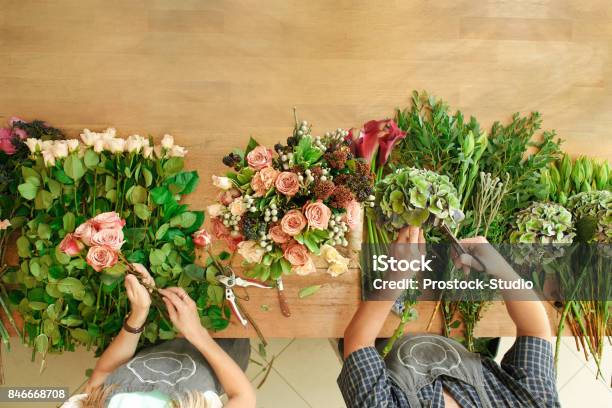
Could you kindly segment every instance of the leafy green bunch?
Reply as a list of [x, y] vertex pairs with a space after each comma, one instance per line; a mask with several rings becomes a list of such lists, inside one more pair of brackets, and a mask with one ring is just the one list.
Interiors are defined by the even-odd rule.
[[568, 206], [576, 216], [578, 233], [581, 241], [586, 242], [612, 243], [612, 192], [608, 190], [603, 190], [599, 191], [592, 191], [579, 193], [569, 198]]
[[447, 176], [438, 174], [432, 171], [412, 167], [395, 170], [395, 172], [388, 175], [376, 185], [376, 202], [384, 224], [395, 231], [408, 225], [419, 226], [426, 222], [432, 216], [453, 228], [464, 219], [464, 215], [460, 208], [460, 201], [455, 188]]
[[[115, 211], [125, 220], [123, 254], [130, 263], [142, 263], [150, 272], [158, 287], [181, 286], [196, 300], [203, 323], [208, 329], [221, 330], [229, 324], [229, 310], [223, 307], [223, 289], [212, 279], [207, 280], [201, 267], [195, 265], [196, 255], [192, 233], [199, 229], [204, 220], [204, 212], [191, 210], [179, 200], [196, 189], [199, 179], [197, 172], [184, 170], [183, 151], [165, 137], [163, 145], [143, 149], [150, 144], [142, 138], [120, 139], [111, 134], [102, 135], [89, 132], [83, 136], [84, 144], [71, 141], [68, 152], [61, 146], [31, 144], [32, 152], [21, 168], [18, 190], [27, 212], [22, 216], [22, 233], [17, 242], [20, 264], [17, 270], [5, 274], [2, 281], [10, 287], [8, 295], [12, 303], [24, 318], [24, 338], [42, 354], [72, 350], [79, 343], [102, 351], [119, 331], [129, 308], [129, 302], [122, 283], [124, 274], [111, 270], [100, 273], [93, 270], [82, 257], [71, 258], [58, 249], [62, 239], [85, 221], [102, 212]], [[163, 305], [153, 304], [141, 342], [148, 343], [175, 337], [176, 332], [162, 312]], [[53, 160], [48, 156], [54, 152]]]
[[610, 190], [612, 186], [612, 178], [610, 175], [610, 166], [608, 161], [602, 161], [582, 156], [572, 162], [568, 154], [564, 154], [562, 158], [549, 164], [548, 168], [542, 171], [541, 176], [541, 182], [544, 187], [539, 197], [566, 205], [568, 198], [577, 193], [595, 190]]
[[572, 215], [566, 208], [558, 204], [552, 203], [535, 202], [517, 214], [515, 224], [515, 229], [510, 235], [510, 243], [535, 243], [539, 244], [562, 243], [572, 243], [575, 236]]

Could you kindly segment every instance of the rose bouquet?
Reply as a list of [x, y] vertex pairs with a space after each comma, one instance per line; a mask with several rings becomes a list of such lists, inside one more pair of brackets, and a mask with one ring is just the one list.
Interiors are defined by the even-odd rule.
[[[15, 198], [22, 201], [28, 217], [16, 242], [21, 265], [2, 276], [3, 283], [11, 284], [8, 296], [11, 304], [23, 316], [25, 340], [40, 352], [73, 350], [76, 344], [84, 344], [102, 351], [121, 328], [123, 318], [128, 309], [128, 300], [122, 283], [125, 272], [130, 273], [130, 264], [140, 263], [150, 271], [157, 287], [182, 286], [197, 303], [203, 324], [211, 330], [223, 330], [229, 323], [229, 309], [224, 306], [224, 290], [216, 281], [202, 279], [202, 267], [196, 264], [196, 248], [204, 238], [198, 231], [204, 220], [204, 214], [180, 203], [181, 198], [195, 190], [199, 180], [197, 172], [183, 170], [186, 150], [166, 134], [158, 145], [150, 139], [135, 135], [125, 139], [117, 137], [114, 128], [100, 133], [84, 130], [80, 140], [41, 141], [37, 139], [25, 139], [28, 153], [19, 172]], [[157, 309], [152, 309], [141, 340], [143, 344], [174, 338], [176, 331]]]
[[354, 146], [348, 131], [341, 129], [314, 137], [308, 122], [296, 123], [293, 133], [284, 144], [277, 143], [272, 150], [251, 139], [245, 151], [236, 150], [223, 158], [223, 163], [233, 169], [223, 177], [213, 176], [213, 184], [221, 190], [216, 203], [208, 207], [208, 213], [212, 217], [213, 233], [217, 238], [224, 239], [231, 248], [236, 249], [250, 267], [249, 274], [262, 280], [275, 279], [292, 272], [301, 275], [312, 273], [316, 269], [311, 254], [319, 254], [325, 249], [324, 259], [332, 260], [328, 272], [337, 276], [347, 270], [348, 261], [335, 251], [334, 246], [348, 246], [353, 232], [360, 241], [363, 204], [371, 205], [373, 198], [373, 177], [369, 163], [355, 156], [352, 150]]

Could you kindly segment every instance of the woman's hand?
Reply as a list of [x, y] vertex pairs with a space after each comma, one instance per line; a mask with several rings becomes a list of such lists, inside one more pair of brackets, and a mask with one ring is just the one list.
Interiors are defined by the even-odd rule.
[[[139, 327], [144, 324], [148, 315], [151, 302], [150, 292], [138, 281], [137, 277], [132, 274], [127, 274], [125, 278], [125, 285], [126, 291], [131, 307], [130, 317], [128, 321], [128, 324], [133, 327]], [[136, 263], [132, 265], [136, 271], [140, 274], [141, 280], [151, 286], [155, 286], [155, 282], [143, 265]]]
[[[479, 236], [460, 240], [462, 246], [468, 253], [453, 257], [453, 262], [457, 268], [462, 268], [467, 274], [471, 268], [477, 270], [482, 270], [482, 266], [480, 263], [484, 264], [488, 274], [501, 278], [514, 276], [515, 272], [502, 256], [488, 241], [485, 237]], [[474, 260], [473, 254], [479, 260]]]
[[208, 332], [201, 327], [200, 318], [196, 304], [185, 291], [183, 288], [177, 287], [173, 287], [159, 290], [162, 295], [167, 308], [169, 317], [176, 328], [188, 341], [193, 342], [193, 339]]

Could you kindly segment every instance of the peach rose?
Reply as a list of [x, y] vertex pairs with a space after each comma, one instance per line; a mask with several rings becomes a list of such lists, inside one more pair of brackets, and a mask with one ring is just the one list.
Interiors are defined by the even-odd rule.
[[303, 266], [310, 259], [307, 248], [303, 245], [297, 242], [293, 242], [285, 247], [283, 254], [284, 258], [288, 261], [294, 266]]
[[91, 220], [90, 220], [82, 224], [77, 227], [73, 235], [78, 239], [82, 241], [85, 245], [90, 246], [92, 237], [97, 231], [96, 227], [92, 224]]
[[250, 241], [243, 241], [238, 244], [238, 254], [242, 256], [246, 262], [251, 263], [260, 263], [265, 253], [265, 249], [260, 246], [257, 242], [248, 240]]
[[291, 238], [291, 236], [284, 232], [282, 229], [281, 225], [276, 225], [272, 227], [271, 227], [269, 231], [270, 236], [272, 240], [276, 243], [281, 244], [287, 243]]
[[217, 198], [217, 202], [218, 201], [225, 206], [228, 206], [233, 200], [241, 195], [240, 193], [241, 192], [236, 189], [228, 189], [230, 190], [225, 190], [220, 192]]
[[125, 224], [125, 220], [121, 219], [118, 213], [113, 211], [99, 214], [91, 220], [92, 225], [98, 230], [105, 229], [122, 229]]
[[236, 198], [228, 207], [232, 215], [236, 216], [240, 216], [244, 214], [247, 210], [245, 202], [240, 198]]
[[257, 146], [251, 151], [247, 155], [247, 162], [250, 167], [255, 170], [260, 170], [271, 165], [272, 161], [272, 150], [267, 148], [263, 146]]
[[272, 167], [266, 167], [261, 170], [255, 174], [251, 180], [251, 186], [255, 192], [254, 196], [259, 197], [264, 196], [273, 185], [279, 173], [279, 172]]
[[93, 234], [91, 240], [91, 244], [95, 246], [104, 246], [110, 248], [115, 251], [119, 251], [124, 243], [124, 235], [122, 229], [102, 229]]
[[300, 266], [296, 265], [292, 266], [292, 272], [296, 274], [301, 276], [310, 274], [317, 271], [314, 263], [311, 257], [309, 256], [305, 264]]
[[195, 232], [192, 236], [194, 244], [199, 247], [208, 247], [211, 243], [212, 240], [208, 232], [204, 229], [199, 229], [199, 230]]
[[281, 220], [280, 225], [283, 232], [290, 236], [294, 236], [299, 234], [303, 230], [306, 225], [307, 221], [306, 219], [300, 210], [294, 209], [286, 213]]
[[315, 229], [327, 229], [331, 215], [331, 211], [321, 200], [317, 200], [316, 202], [305, 205], [304, 210], [304, 214], [308, 222], [309, 226]]
[[114, 266], [118, 260], [118, 256], [116, 252], [112, 249], [108, 247], [102, 246], [91, 246], [88, 251], [86, 258], [86, 261], [95, 271], [100, 272], [104, 269]]
[[284, 195], [291, 197], [295, 195], [299, 190], [300, 186], [299, 182], [298, 175], [292, 172], [281, 172], [278, 176], [275, 181], [275, 186], [278, 192]]
[[360, 203], [353, 199], [346, 207], [346, 213], [345, 218], [348, 225], [351, 230], [356, 229], [363, 222], [362, 215], [362, 208]]
[[68, 233], [63, 239], [60, 244], [59, 247], [60, 250], [71, 257], [77, 256], [84, 247], [83, 243], [78, 240], [74, 234]]

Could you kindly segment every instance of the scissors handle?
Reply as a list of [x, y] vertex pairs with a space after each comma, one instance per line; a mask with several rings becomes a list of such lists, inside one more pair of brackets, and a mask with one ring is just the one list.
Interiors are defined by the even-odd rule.
[[226, 299], [230, 305], [230, 307], [242, 325], [246, 327], [248, 322], [246, 318], [242, 316], [242, 315], [238, 307], [233, 291], [230, 287], [226, 287], [225, 291], [225, 295]]
[[447, 223], [442, 222], [441, 229], [444, 234], [450, 239], [452, 247], [459, 255], [466, 254], [473, 258], [480, 266], [481, 269], [484, 273], [487, 270], [484, 264], [476, 255], [472, 254], [467, 250], [463, 247], [459, 241], [450, 229], [446, 224]]

